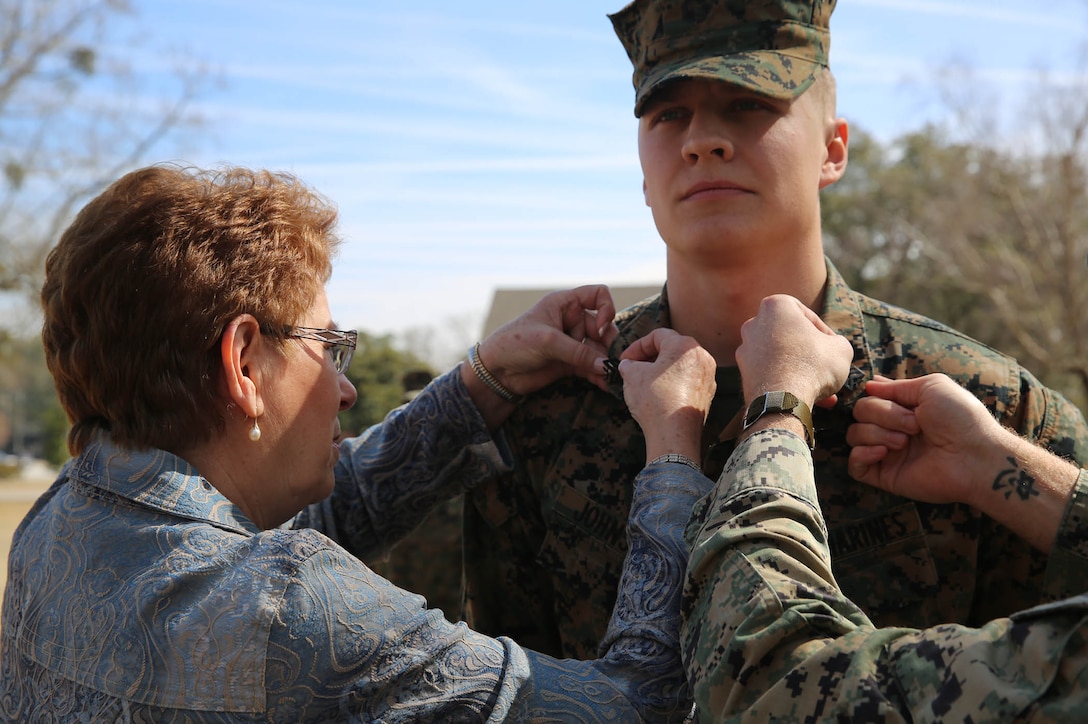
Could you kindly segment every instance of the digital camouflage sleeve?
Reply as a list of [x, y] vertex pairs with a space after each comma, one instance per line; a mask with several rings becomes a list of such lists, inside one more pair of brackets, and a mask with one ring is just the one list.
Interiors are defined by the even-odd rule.
[[[837, 588], [829, 564], [829, 536], [820, 513], [809, 451], [802, 437], [780, 430], [765, 430], [740, 443], [713, 492], [696, 505], [698, 514], [688, 532], [693, 546], [684, 598], [682, 652], [701, 716], [707, 721], [864, 721], [868, 722], [943, 721], [986, 722], [1031, 721], [1088, 721], [1088, 593], [1071, 598], [990, 621], [975, 629], [949, 623], [925, 629], [875, 628], [866, 615]], [[1082, 473], [1059, 535], [1069, 540], [1088, 540], [1088, 473]]]
[[[898, 379], [944, 372], [982, 400], [1000, 422], [1083, 467], [1088, 465], [1088, 428], [1080, 411], [1060, 394], [1046, 387], [1013, 359], [938, 322], [851, 291], [830, 262], [822, 318], [854, 346], [853, 372], [835, 408], [814, 410], [816, 432], [815, 473], [838, 585], [878, 625], [924, 628], [949, 621], [977, 627], [994, 618], [1081, 592], [1088, 573], [1085, 558], [1067, 550], [1070, 541], [1058, 541], [1049, 560], [1007, 529], [965, 505], [920, 504], [853, 481], [847, 473], [846, 431], [865, 381], [875, 374]], [[471, 625], [491, 635], [508, 635], [533, 648], [558, 656], [587, 659], [596, 656], [614, 602], [627, 544], [624, 534], [634, 480], [645, 461], [644, 437], [624, 405], [619, 385], [605, 392], [581, 380], [564, 380], [529, 397], [502, 429], [515, 459], [515, 470], [469, 493], [464, 506], [465, 572]], [[704, 433], [703, 471], [714, 480], [734, 448], [730, 423], [743, 404], [737, 368], [719, 368], [717, 392]], [[613, 355], [657, 327], [670, 327], [667, 290], [618, 314], [620, 334], [611, 351]]]

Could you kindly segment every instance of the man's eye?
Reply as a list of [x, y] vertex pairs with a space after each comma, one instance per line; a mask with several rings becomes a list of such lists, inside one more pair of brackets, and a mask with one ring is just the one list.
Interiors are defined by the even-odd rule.
[[686, 115], [686, 110], [678, 107], [664, 109], [653, 116], [653, 125], [679, 120], [683, 119]]
[[763, 99], [750, 97], [737, 99], [730, 103], [730, 110], [737, 112], [768, 111], [775, 111], [776, 107], [768, 101]]

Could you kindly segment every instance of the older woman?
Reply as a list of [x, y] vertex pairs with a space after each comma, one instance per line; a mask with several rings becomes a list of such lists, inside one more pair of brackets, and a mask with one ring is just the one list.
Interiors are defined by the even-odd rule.
[[630, 407], [646, 429], [648, 464], [636, 482], [623, 589], [599, 661], [558, 661], [448, 622], [420, 597], [394, 587], [360, 562], [409, 532], [433, 505], [509, 468], [509, 452], [491, 433], [516, 406], [517, 398], [572, 372], [602, 386], [604, 345], [615, 333], [612, 300], [602, 286], [555, 293], [471, 350], [470, 360], [438, 378], [412, 401], [357, 439], [342, 440], [337, 413], [353, 405], [357, 394], [345, 377], [356, 334], [334, 328], [324, 289], [337, 243], [334, 208], [292, 177], [235, 169], [213, 173], [159, 165], [127, 174], [86, 205], [49, 255], [42, 294], [46, 359], [72, 426], [68, 442], [74, 457], [15, 532], [3, 605], [1, 717], [11, 721], [519, 721], [541, 717], [565, 721], [671, 720], [690, 709], [677, 647], [680, 580], [686, 556], [682, 535], [690, 507], [711, 485], [692, 463], [713, 385], [713, 362], [692, 340], [664, 330], [634, 346], [621, 366]]

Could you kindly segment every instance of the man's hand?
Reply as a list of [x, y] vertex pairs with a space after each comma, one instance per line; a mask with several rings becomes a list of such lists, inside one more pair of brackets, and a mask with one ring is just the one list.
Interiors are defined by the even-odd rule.
[[858, 480], [905, 497], [932, 503], [965, 503], [999, 521], [1044, 553], [1050, 550], [1081, 472], [1076, 466], [1001, 426], [978, 399], [944, 375], [934, 374], [902, 381], [877, 377], [865, 384], [868, 395], [857, 402], [854, 409], [855, 422], [847, 431], [847, 441], [852, 447], [848, 463], [849, 473]]
[[846, 381], [853, 352], [848, 340], [836, 334], [814, 312], [789, 295], [773, 295], [763, 300], [756, 316], [745, 322], [741, 329], [742, 343], [735, 354], [741, 374], [745, 400], [749, 401], [766, 391], [783, 390], [791, 392], [811, 407], [819, 400], [835, 401], [833, 397]]
[[1001, 426], [977, 398], [943, 374], [931, 374], [919, 378], [895, 380], [877, 377], [866, 384], [867, 397], [860, 399], [854, 407], [855, 422], [848, 430], [847, 441], [852, 447], [849, 459], [849, 472], [856, 479], [895, 494], [930, 503], [973, 502], [980, 485], [967, 473], [972, 460], [979, 458], [987, 446], [993, 446], [1002, 434]]

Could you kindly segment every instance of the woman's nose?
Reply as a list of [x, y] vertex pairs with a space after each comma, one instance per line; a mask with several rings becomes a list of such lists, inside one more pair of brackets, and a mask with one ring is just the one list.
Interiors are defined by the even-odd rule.
[[340, 395], [340, 410], [343, 411], [351, 408], [356, 403], [358, 395], [356, 388], [348, 379], [344, 374], [339, 375]]

